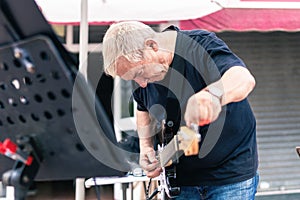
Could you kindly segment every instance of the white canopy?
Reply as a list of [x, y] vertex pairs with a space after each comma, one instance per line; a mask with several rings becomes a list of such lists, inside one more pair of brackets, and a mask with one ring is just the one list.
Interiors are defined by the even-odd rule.
[[[126, 20], [137, 20], [146, 22], [167, 21], [185, 20], [198, 18], [212, 13], [222, 9], [219, 5], [210, 0], [88, 0], [88, 4], [87, 17], [90, 24], [96, 23], [95, 24]], [[81, 7], [81, 0], [35, 0], [40, 7], [45, 17], [50, 23], [61, 24], [69, 24], [78, 23], [82, 20], [80, 15]]]

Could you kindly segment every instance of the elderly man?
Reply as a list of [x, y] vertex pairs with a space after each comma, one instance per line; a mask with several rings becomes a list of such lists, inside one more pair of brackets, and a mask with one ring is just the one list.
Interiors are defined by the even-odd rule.
[[[140, 164], [149, 178], [158, 176], [161, 172], [155, 152], [154, 138], [156, 133], [152, 127], [153, 121], [158, 123], [171, 117], [172, 127], [168, 127], [175, 135], [180, 125], [192, 126], [190, 124], [198, 124], [202, 140], [200, 144], [199, 155], [193, 156], [181, 156], [176, 166], [176, 184], [182, 189], [176, 199], [180, 199], [247, 200], [254, 199], [258, 182], [257, 169], [258, 165], [256, 135], [256, 121], [248, 101], [247, 97], [255, 85], [255, 80], [242, 60], [230, 50], [228, 46], [212, 32], [201, 30], [179, 30], [176, 26], [171, 26], [162, 32], [156, 32], [148, 26], [140, 22], [134, 21], [127, 21], [112, 24], [106, 33], [103, 42], [104, 71], [113, 77], [118, 76], [127, 81], [134, 80], [139, 86], [133, 92], [134, 98], [138, 105], [136, 114], [140, 148]], [[170, 99], [177, 99], [171, 102]]]

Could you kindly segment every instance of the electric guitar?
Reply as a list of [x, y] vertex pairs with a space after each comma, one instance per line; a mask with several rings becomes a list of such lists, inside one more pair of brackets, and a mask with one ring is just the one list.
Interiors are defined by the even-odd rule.
[[165, 145], [158, 145], [158, 159], [162, 168], [162, 172], [159, 178], [159, 185], [157, 189], [161, 196], [161, 199], [163, 200], [167, 198], [172, 198], [178, 196], [180, 193], [180, 188], [176, 184], [176, 164], [174, 167], [173, 164], [179, 162], [179, 157], [184, 154], [186, 156], [197, 155], [199, 151], [199, 143], [201, 139], [201, 135], [198, 132], [198, 126], [193, 125], [192, 129], [185, 126], [180, 127], [180, 129], [177, 133], [169, 143]]

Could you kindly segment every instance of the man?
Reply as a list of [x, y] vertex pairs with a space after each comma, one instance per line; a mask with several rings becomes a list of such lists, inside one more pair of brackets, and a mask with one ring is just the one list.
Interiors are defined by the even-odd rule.
[[[135, 21], [115, 23], [107, 30], [103, 42], [104, 71], [113, 77], [118, 76], [125, 80], [133, 80], [140, 86], [134, 90], [133, 96], [138, 105], [136, 114], [140, 148], [140, 164], [146, 173], [148, 177], [156, 177], [162, 172], [155, 155], [155, 148], [153, 139], [156, 133], [153, 122], [158, 123], [170, 116], [175, 124], [174, 128], [176, 133], [179, 124], [189, 126], [193, 124], [198, 124], [202, 138], [199, 155], [195, 156], [181, 156], [176, 167], [176, 182], [181, 188], [181, 194], [175, 199], [201, 199], [226, 200], [231, 199], [246, 200], [254, 199], [258, 182], [257, 169], [258, 165], [256, 139], [256, 121], [246, 98], [255, 86], [255, 79], [247, 69], [243, 61], [232, 52], [224, 42], [213, 33], [201, 30], [184, 31], [172, 26], [162, 32], [155, 32], [148, 25]], [[170, 104], [174, 105], [177, 101], [179, 112], [167, 108]], [[170, 102], [170, 98], [179, 100]], [[175, 116], [178, 112], [179, 117]]]

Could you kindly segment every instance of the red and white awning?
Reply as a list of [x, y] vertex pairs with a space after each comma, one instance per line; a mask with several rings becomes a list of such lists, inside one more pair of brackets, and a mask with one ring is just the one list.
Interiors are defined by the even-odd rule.
[[221, 31], [274, 31], [278, 30], [287, 31], [300, 31], [300, 0], [227, 0], [217, 0], [218, 4], [223, 8], [218, 11], [197, 19], [181, 20], [179, 25], [183, 29], [190, 29], [201, 28], [216, 32]]
[[184, 20], [179, 22], [182, 29], [191, 29], [200, 28], [205, 29], [216, 32], [221, 31], [274, 31], [278, 30], [287, 31], [300, 31], [300, 9], [245, 9], [227, 8], [201, 18], [189, 20]]

